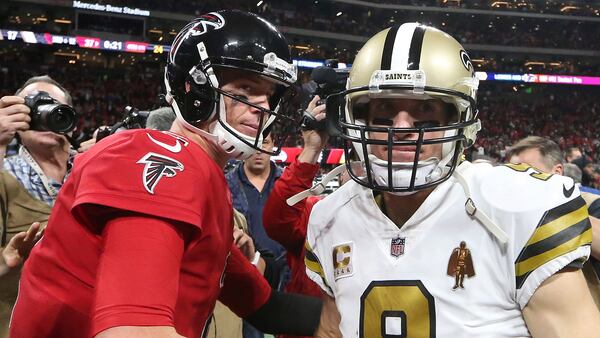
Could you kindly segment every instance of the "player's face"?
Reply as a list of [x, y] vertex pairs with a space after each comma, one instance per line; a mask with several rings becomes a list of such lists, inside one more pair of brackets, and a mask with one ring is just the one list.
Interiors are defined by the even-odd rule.
[[[273, 83], [262, 77], [242, 72], [228, 73], [226, 84], [221, 87], [221, 89], [241, 99], [249, 102], [261, 108], [269, 109], [269, 98], [273, 95], [274, 89]], [[224, 98], [227, 115], [226, 122], [233, 128], [245, 135], [254, 137], [258, 134], [260, 126], [267, 122], [269, 115], [256, 108], [226, 96]]]
[[[24, 146], [29, 150], [34, 152], [39, 151], [47, 151], [48, 147], [62, 145], [68, 142], [64, 136], [50, 131], [39, 131], [29, 130], [18, 133]], [[19, 94], [19, 96], [24, 97], [38, 91], [45, 91], [53, 98], [62, 104], [68, 105], [68, 102], [64, 92], [59, 88], [52, 84], [41, 82], [37, 82], [29, 85], [22, 90]]]
[[[253, 172], [263, 172], [269, 168], [270, 164], [270, 155], [259, 151], [252, 155], [245, 161], [245, 165]], [[272, 138], [269, 136], [263, 140], [262, 147], [265, 150], [270, 152], [273, 151], [274, 145]]]
[[[435, 99], [424, 100], [391, 98], [371, 99], [369, 106], [367, 124], [371, 126], [391, 128], [413, 128], [442, 126], [447, 124], [449, 119], [448, 107], [443, 101]], [[393, 146], [392, 151], [392, 162], [414, 162], [416, 146]], [[431, 157], [442, 158], [442, 144], [433, 144], [431, 145], [422, 145], [419, 154], [419, 160], [425, 160]], [[388, 145], [371, 145], [371, 153], [382, 160], [388, 160]], [[406, 132], [404, 133], [394, 133], [394, 140], [418, 140], [418, 133]], [[381, 140], [388, 140], [388, 134], [384, 132], [370, 132], [370, 138]], [[429, 139], [443, 137], [444, 131], [430, 132], [424, 134], [424, 139]]]

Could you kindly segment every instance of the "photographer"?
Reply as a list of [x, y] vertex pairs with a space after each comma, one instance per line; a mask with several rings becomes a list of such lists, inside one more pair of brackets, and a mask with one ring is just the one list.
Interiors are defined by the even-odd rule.
[[[39, 222], [45, 225], [57, 194], [69, 172], [72, 159], [75, 153], [65, 135], [47, 131], [48, 125], [54, 122], [61, 122], [62, 112], [53, 120], [43, 119], [50, 114], [40, 117], [39, 113], [33, 123], [30, 106], [47, 113], [49, 108], [62, 109], [71, 109], [57, 104], [72, 106], [72, 100], [69, 92], [49, 76], [30, 77], [14, 96], [5, 96], [0, 99], [0, 150], [3, 169], [0, 173], [0, 228], [1, 251], [5, 248], [13, 236], [28, 229], [33, 222]], [[7, 329], [11, 311], [17, 296], [17, 289], [20, 269], [7, 265], [0, 256], [0, 337], [8, 336]], [[17, 155], [4, 158], [7, 146], [15, 136], [19, 138], [21, 144]], [[49, 97], [36, 96], [45, 91]], [[54, 106], [47, 105], [55, 99]], [[46, 104], [43, 108], [40, 104]]]

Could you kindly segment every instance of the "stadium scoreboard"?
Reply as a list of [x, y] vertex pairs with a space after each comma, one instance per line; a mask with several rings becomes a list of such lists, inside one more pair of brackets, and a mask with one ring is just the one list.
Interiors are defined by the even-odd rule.
[[21, 31], [0, 29], [0, 40], [5, 40], [12, 41], [21, 40], [26, 43], [32, 44], [55, 45], [68, 45], [82, 48], [138, 53], [153, 53], [160, 54], [170, 52], [170, 46], [164, 45], [145, 43], [147, 42], [114, 40], [102, 39], [98, 37], [84, 36], [69, 36], [46, 33], [39, 33], [28, 31]]

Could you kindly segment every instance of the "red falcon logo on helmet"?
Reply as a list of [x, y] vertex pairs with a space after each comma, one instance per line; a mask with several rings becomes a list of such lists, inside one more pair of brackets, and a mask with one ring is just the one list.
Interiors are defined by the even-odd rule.
[[176, 175], [176, 171], [183, 171], [184, 168], [183, 164], [171, 158], [158, 154], [150, 152], [138, 161], [136, 162], [145, 165], [142, 177], [144, 187], [149, 193], [154, 194], [155, 187], [163, 176], [169, 177], [173, 177]]

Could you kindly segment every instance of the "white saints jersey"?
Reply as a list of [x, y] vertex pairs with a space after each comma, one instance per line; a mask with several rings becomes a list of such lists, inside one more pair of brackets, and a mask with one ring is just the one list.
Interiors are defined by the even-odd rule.
[[459, 168], [468, 185], [475, 205], [508, 235], [508, 244], [503, 244], [465, 210], [466, 196], [462, 186], [454, 176], [437, 186], [415, 213], [400, 229], [382, 212], [370, 190], [351, 181], [315, 205], [309, 221], [306, 249], [307, 274], [327, 293], [334, 298], [341, 317], [340, 329], [344, 337], [410, 337], [530, 337], [522, 315], [522, 310], [541, 283], [565, 266], [580, 266], [590, 254], [591, 228], [585, 203], [570, 178], [542, 173], [526, 165], [511, 165], [495, 167], [485, 164], [463, 163]]

